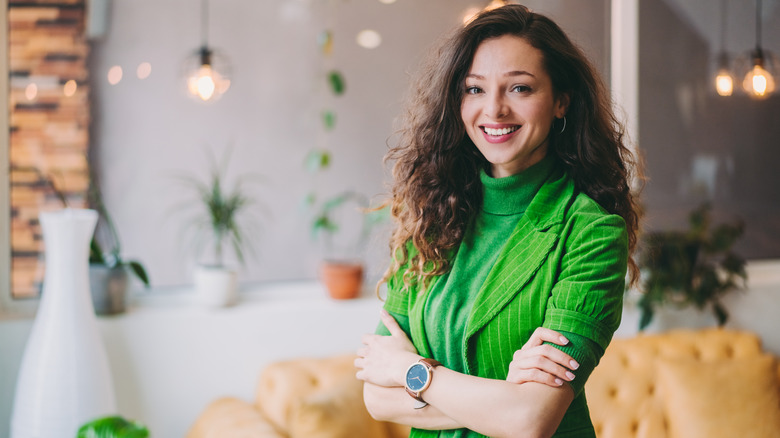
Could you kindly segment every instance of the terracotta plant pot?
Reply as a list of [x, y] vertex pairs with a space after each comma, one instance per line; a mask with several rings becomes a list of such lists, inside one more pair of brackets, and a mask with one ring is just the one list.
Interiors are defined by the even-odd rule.
[[355, 298], [360, 295], [363, 277], [363, 264], [346, 262], [325, 261], [321, 264], [320, 271], [321, 280], [325, 285], [331, 297], [335, 299], [350, 299]]

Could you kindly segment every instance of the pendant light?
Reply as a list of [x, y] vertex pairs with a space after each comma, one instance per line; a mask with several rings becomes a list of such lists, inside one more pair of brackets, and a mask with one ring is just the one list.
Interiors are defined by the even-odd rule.
[[228, 59], [221, 53], [208, 45], [208, 0], [202, 0], [201, 6], [202, 30], [203, 41], [201, 47], [193, 52], [185, 61], [183, 68], [187, 92], [194, 99], [205, 102], [210, 102], [218, 99], [230, 88], [230, 67]]
[[715, 89], [719, 96], [731, 96], [733, 92], [733, 78], [729, 66], [729, 59], [725, 49], [726, 19], [727, 15], [725, 0], [721, 0], [721, 32], [720, 51], [717, 60], [717, 68], [718, 68], [715, 79]]
[[772, 56], [768, 51], [764, 51], [761, 46], [761, 0], [756, 0], [756, 48], [751, 54], [751, 64], [752, 66], [745, 76], [742, 84], [743, 88], [751, 98], [758, 99], [764, 99], [770, 96], [775, 90], [775, 79], [770, 71], [772, 68], [771, 64]]

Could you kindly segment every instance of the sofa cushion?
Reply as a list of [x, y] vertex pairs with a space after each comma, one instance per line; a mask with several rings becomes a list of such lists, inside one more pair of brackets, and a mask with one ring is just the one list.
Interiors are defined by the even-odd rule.
[[322, 358], [304, 358], [274, 363], [268, 366], [261, 374], [256, 393], [257, 406], [276, 427], [291, 438], [351, 438], [356, 436], [378, 438], [384, 438], [408, 436], [409, 427], [374, 420], [369, 414], [363, 401], [362, 382], [356, 379], [354, 364], [355, 355], [350, 355]]
[[705, 361], [726, 361], [761, 356], [761, 344], [759, 338], [750, 332], [714, 328], [701, 330], [676, 330], [654, 335], [642, 334], [632, 338], [615, 338], [607, 349], [600, 363], [586, 383], [585, 388], [591, 415], [597, 434], [600, 438], [667, 438], [667, 421], [662, 401], [657, 393], [657, 363], [658, 359]]
[[746, 436], [758, 438], [780, 438], [780, 414], [777, 387], [777, 366], [774, 358], [768, 355], [762, 355], [751, 358], [715, 361], [700, 361], [693, 359], [659, 359], [657, 366], [657, 386], [667, 420], [670, 438], [708, 438]]
[[304, 358], [278, 362], [268, 365], [261, 373], [256, 392], [256, 402], [258, 407], [279, 430], [287, 432], [290, 422], [291, 410], [296, 403], [314, 393], [325, 391], [339, 385], [345, 376], [355, 376], [354, 355], [345, 355], [336, 357], [322, 358]]
[[288, 438], [275, 429], [252, 404], [232, 397], [224, 397], [210, 403], [188, 432], [185, 438]]
[[342, 380], [333, 386], [312, 393], [294, 402], [290, 410], [288, 428], [290, 438], [353, 438], [357, 431], [361, 431], [361, 436], [376, 438], [386, 438], [390, 436], [386, 423], [379, 422], [370, 417], [363, 402], [362, 389], [362, 383], [351, 374], [345, 376]]

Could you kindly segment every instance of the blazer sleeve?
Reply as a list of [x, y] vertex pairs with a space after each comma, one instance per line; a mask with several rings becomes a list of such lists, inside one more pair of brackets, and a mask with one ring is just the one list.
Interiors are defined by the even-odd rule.
[[560, 274], [552, 289], [545, 313], [544, 326], [553, 330], [573, 333], [595, 342], [604, 351], [619, 325], [621, 317], [628, 257], [628, 241], [625, 223], [622, 218], [616, 215], [598, 215], [597, 217], [579, 218], [588, 224], [578, 229], [573, 225], [573, 231], [565, 243], [565, 253], [561, 260]]
[[[407, 335], [411, 339], [410, 325], [408, 313], [409, 305], [409, 296], [410, 292], [407, 290], [403, 290], [403, 276], [406, 266], [405, 266], [388, 279], [387, 286], [387, 296], [383, 307], [392, 316]], [[386, 336], [390, 335], [389, 331], [380, 320], [375, 333]]]

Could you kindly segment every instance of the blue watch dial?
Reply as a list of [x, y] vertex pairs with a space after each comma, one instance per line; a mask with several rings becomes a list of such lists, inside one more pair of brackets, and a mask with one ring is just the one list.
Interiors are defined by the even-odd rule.
[[429, 378], [429, 374], [424, 364], [416, 363], [408, 369], [406, 377], [406, 384], [409, 389], [416, 392], [422, 390], [425, 386]]

